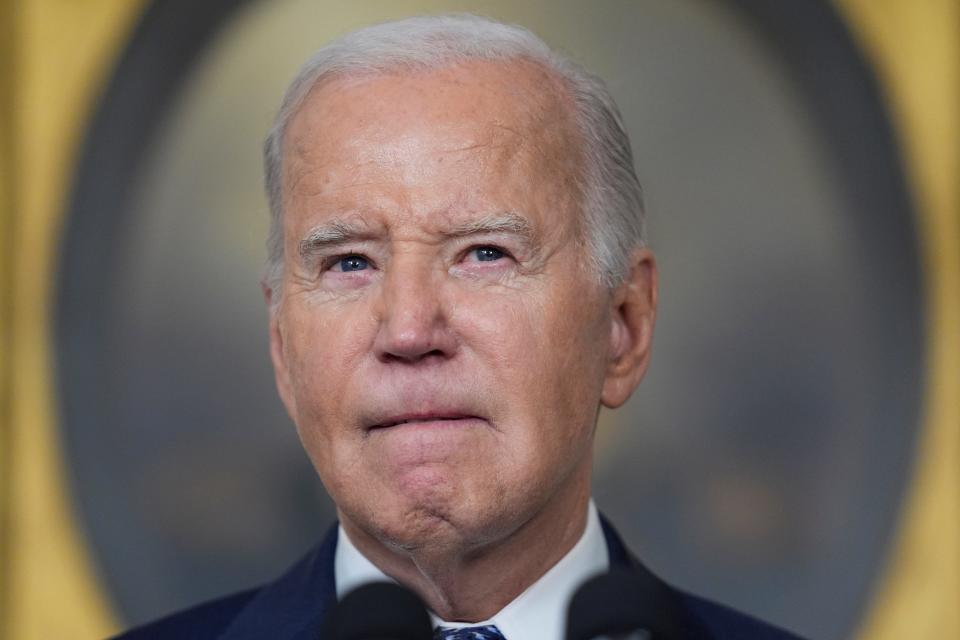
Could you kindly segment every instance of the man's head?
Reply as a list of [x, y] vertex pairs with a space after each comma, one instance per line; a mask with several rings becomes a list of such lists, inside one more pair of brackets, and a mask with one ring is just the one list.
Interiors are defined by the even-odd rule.
[[373, 26], [349, 33], [319, 50], [304, 64], [287, 89], [264, 149], [266, 184], [271, 216], [265, 281], [276, 294], [281, 291], [284, 250], [283, 239], [283, 160], [286, 128], [311, 90], [327, 78], [445, 67], [462, 60], [501, 60], [524, 59], [540, 65], [565, 86], [571, 100], [572, 117], [581, 139], [577, 150], [584, 155], [582, 170], [576, 177], [592, 264], [599, 279], [610, 287], [620, 283], [629, 271], [631, 251], [645, 245], [645, 223], [641, 188], [635, 173], [630, 144], [619, 110], [602, 80], [551, 49], [535, 35], [522, 27], [504, 24], [472, 15], [419, 17]]
[[[559, 520], [584, 508], [589, 492], [593, 432], [600, 404], [615, 407], [625, 402], [646, 369], [656, 298], [653, 257], [643, 247], [640, 201], [627, 141], [612, 102], [598, 82], [559, 59], [528, 32], [471, 17], [415, 19], [356, 32], [318, 52], [291, 87], [267, 147], [268, 180], [275, 225], [265, 289], [271, 309], [271, 348], [279, 391], [318, 473], [337, 505], [344, 525], [396, 550], [478, 550], [502, 540], [547, 514]], [[589, 132], [588, 118], [606, 122], [604, 133]], [[609, 158], [597, 160], [602, 145]]]

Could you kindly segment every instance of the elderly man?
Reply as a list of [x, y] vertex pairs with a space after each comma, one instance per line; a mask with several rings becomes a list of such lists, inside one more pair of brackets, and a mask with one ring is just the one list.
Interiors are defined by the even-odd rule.
[[[582, 581], [617, 565], [644, 573], [591, 503], [592, 446], [599, 408], [623, 405], [642, 378], [649, 362], [657, 298], [656, 262], [644, 243], [642, 202], [627, 137], [612, 99], [600, 80], [559, 56], [527, 30], [471, 16], [418, 18], [361, 29], [324, 47], [307, 62], [288, 90], [266, 145], [267, 185], [273, 218], [264, 288], [270, 316], [270, 343], [277, 388], [319, 476], [338, 507], [339, 526], [301, 562], [274, 583], [191, 610], [129, 634], [132, 638], [317, 638], [336, 598], [365, 582], [390, 579], [410, 588], [428, 605], [439, 637], [561, 639], [567, 602]], [[656, 583], [658, 601], [669, 602], [685, 638], [780, 638], [788, 635], [740, 614]]]

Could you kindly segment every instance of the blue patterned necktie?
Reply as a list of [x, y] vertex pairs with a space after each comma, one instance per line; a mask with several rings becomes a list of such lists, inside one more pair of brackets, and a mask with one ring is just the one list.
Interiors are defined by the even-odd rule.
[[492, 625], [485, 626], [456, 628], [450, 628], [438, 627], [434, 633], [434, 640], [506, 640], [496, 626]]

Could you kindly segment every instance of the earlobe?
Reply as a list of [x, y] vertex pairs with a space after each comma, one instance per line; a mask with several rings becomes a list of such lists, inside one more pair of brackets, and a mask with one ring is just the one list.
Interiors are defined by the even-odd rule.
[[611, 301], [611, 327], [608, 364], [604, 383], [601, 394], [601, 403], [610, 408], [615, 408], [625, 403], [645, 374], [649, 362], [657, 302], [657, 271], [654, 256], [649, 249], [639, 249], [632, 255], [630, 275], [613, 293]]

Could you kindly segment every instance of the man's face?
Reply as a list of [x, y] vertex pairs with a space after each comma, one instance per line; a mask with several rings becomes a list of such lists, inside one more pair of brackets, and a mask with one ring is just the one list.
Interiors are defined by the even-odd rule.
[[575, 182], [581, 160], [566, 98], [552, 78], [534, 64], [474, 62], [441, 70], [327, 81], [313, 90], [287, 130], [284, 161], [285, 256], [282, 298], [272, 321], [271, 343], [280, 392], [308, 453], [345, 521], [386, 543], [412, 550], [424, 544], [483, 545], [508, 535], [556, 500], [582, 499], [589, 491], [592, 436], [611, 351], [611, 297], [588, 267]]

